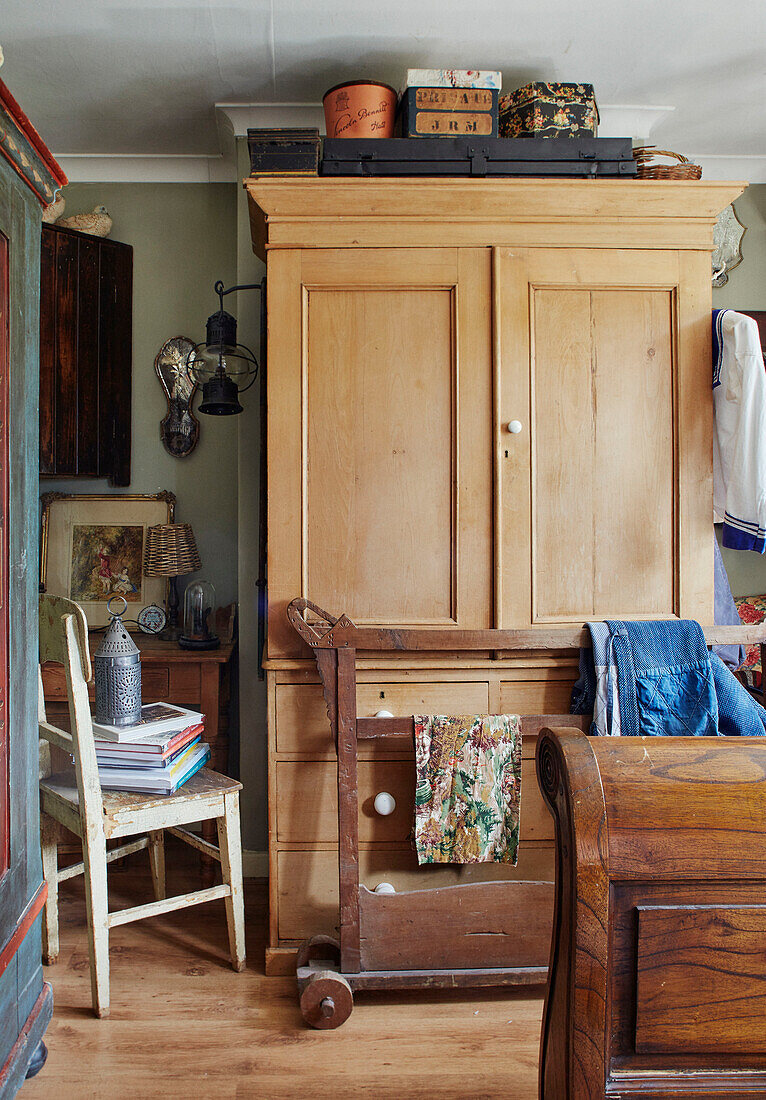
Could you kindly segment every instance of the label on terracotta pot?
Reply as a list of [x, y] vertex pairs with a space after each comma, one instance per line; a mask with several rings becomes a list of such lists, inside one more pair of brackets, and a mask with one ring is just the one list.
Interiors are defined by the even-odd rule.
[[389, 100], [381, 100], [380, 102], [369, 107], [361, 107], [353, 113], [347, 110], [342, 111], [332, 122], [332, 137], [342, 137], [352, 135], [357, 128], [363, 128], [365, 133], [370, 132], [374, 137], [375, 131], [384, 131], [390, 126], [391, 108]]

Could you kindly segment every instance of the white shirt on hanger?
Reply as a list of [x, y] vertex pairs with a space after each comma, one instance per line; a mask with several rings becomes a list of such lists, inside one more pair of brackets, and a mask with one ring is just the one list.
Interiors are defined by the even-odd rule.
[[723, 523], [723, 546], [729, 548], [763, 553], [766, 548], [766, 374], [757, 323], [754, 319], [733, 310], [713, 311], [713, 396], [715, 416], [714, 449], [714, 520]]

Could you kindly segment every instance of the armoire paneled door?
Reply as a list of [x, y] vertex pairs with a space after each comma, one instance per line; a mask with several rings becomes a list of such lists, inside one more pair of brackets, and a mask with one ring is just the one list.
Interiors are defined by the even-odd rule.
[[[690, 617], [713, 624], [711, 324], [711, 246], [716, 215], [743, 190], [733, 183], [635, 181], [258, 178], [247, 179], [254, 247], [268, 264], [268, 645], [270, 924], [267, 971], [289, 972], [299, 940], [321, 932], [332, 935], [338, 922], [336, 759], [314, 661], [284, 617], [288, 601], [299, 595], [360, 625], [528, 628], [542, 638], [550, 625], [608, 618]], [[359, 879], [371, 890], [384, 881], [398, 891], [491, 879], [549, 880], [554, 876], [553, 825], [534, 774], [535, 736], [524, 737], [519, 864], [419, 868], [410, 842], [415, 782], [413, 752], [365, 743], [359, 749]], [[482, 713], [555, 714], [567, 710], [578, 660], [547, 649], [520, 657], [507, 654], [369, 655], [357, 662], [359, 714]], [[375, 794], [386, 791], [395, 798], [391, 815], [376, 813]]]
[[507, 627], [606, 619], [686, 617], [712, 622], [710, 575], [712, 571], [710, 437], [712, 397], [708, 371], [699, 371], [709, 358], [707, 335], [699, 326], [699, 289], [709, 277], [709, 253], [698, 251], [599, 249], [500, 249], [496, 253], [495, 274], [499, 321], [497, 460], [499, 509], [495, 518], [498, 550], [498, 626]]
[[[281, 460], [269, 493], [269, 558], [278, 565], [270, 574], [269, 655], [300, 655], [301, 644], [283, 612], [297, 591], [309, 591], [320, 606], [344, 609], [357, 623], [417, 626], [489, 627], [492, 618], [491, 461], [492, 374], [491, 369], [490, 253], [484, 248], [356, 249], [279, 252], [269, 265], [269, 327], [269, 357], [279, 364], [280, 389], [285, 398], [270, 420], [270, 435], [279, 441]], [[283, 508], [287, 501], [300, 501], [300, 508]]]
[[37, 558], [39, 545], [38, 418], [39, 270], [42, 209], [67, 180], [4, 84], [0, 80], [0, 1100], [11, 1100], [28, 1076], [39, 1070], [45, 1061], [44, 1033], [52, 1012], [52, 987], [44, 982], [41, 961], [41, 910], [46, 898], [39, 842], [39, 811]]

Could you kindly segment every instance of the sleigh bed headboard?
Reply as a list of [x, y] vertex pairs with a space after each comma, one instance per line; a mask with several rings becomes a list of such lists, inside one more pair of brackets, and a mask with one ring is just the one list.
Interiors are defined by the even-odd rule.
[[541, 1049], [541, 1099], [546, 1100], [588, 1100], [606, 1097], [753, 1097], [766, 1095], [766, 738], [592, 738], [566, 728], [543, 730], [537, 748], [538, 779], [556, 820], [557, 846], [555, 927]]

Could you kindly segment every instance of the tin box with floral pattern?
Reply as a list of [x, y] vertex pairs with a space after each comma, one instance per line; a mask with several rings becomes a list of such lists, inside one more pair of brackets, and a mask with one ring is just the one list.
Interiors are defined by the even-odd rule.
[[524, 86], [509, 94], [501, 97], [499, 103], [499, 133], [501, 137], [577, 137], [596, 136], [599, 118], [593, 85], [580, 83], [548, 82], [535, 82]]

